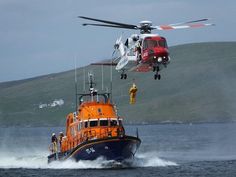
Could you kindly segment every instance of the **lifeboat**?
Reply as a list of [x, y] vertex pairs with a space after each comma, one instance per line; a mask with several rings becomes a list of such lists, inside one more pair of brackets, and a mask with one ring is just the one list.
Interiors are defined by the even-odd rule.
[[126, 135], [124, 127], [122, 122], [123, 118], [119, 117], [115, 105], [111, 101], [110, 96], [112, 95], [109, 93], [98, 93], [93, 87], [93, 83], [90, 79], [90, 88], [88, 93], [77, 94], [77, 99], [79, 102], [76, 112], [68, 114], [66, 118], [66, 128], [65, 135], [60, 136], [57, 141], [52, 143], [51, 153], [48, 157], [48, 162], [57, 161], [63, 161], [68, 159], [72, 159], [76, 161], [85, 160], [94, 160], [101, 157], [107, 160], [112, 160], [120, 162], [127, 160], [133, 159], [133, 158], [141, 143], [137, 132], [137, 136], [132, 136]]

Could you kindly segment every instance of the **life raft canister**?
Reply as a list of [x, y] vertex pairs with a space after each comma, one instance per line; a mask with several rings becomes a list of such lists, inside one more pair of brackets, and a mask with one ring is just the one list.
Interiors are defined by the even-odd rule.
[[137, 88], [134, 82], [133, 84], [129, 90], [130, 98], [130, 104], [135, 104], [136, 100], [136, 94], [138, 89]]

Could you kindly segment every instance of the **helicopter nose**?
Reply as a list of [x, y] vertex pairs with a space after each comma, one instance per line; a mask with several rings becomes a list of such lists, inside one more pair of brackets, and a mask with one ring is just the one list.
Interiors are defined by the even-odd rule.
[[157, 51], [156, 51], [154, 56], [153, 59], [157, 61], [159, 63], [167, 64], [169, 61], [170, 60], [168, 51], [166, 50], [159, 50]]
[[165, 64], [169, 63], [170, 59], [170, 57], [168, 56], [154, 56], [153, 59], [159, 63], [161, 63]]

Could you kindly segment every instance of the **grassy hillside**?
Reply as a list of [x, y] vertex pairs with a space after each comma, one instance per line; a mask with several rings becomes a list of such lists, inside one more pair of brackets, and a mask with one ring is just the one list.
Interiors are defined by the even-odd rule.
[[[153, 80], [153, 73], [128, 73], [128, 80], [119, 80], [119, 74], [113, 70], [113, 100], [117, 105], [119, 114], [124, 117], [127, 123], [149, 123], [172, 122], [213, 122], [236, 121], [236, 115], [236, 42], [219, 42], [217, 43], [205, 43], [189, 44], [172, 47], [170, 49], [172, 62], [168, 67], [162, 71], [162, 80], [158, 81]], [[2, 126], [15, 126], [19, 125], [30, 126], [41, 126], [64, 125], [66, 114], [75, 110], [74, 83], [74, 71], [65, 72], [14, 82], [0, 83], [0, 122]], [[83, 90], [83, 83], [84, 71], [91, 71], [95, 74], [97, 83], [96, 87], [101, 90], [101, 66], [89, 66], [84, 68], [79, 68], [77, 72], [79, 92]], [[132, 83], [134, 78], [138, 88], [137, 103], [134, 105], [129, 105], [129, 99], [128, 90]], [[64, 106], [50, 107], [39, 109], [40, 103], [50, 103], [56, 99], [63, 99], [65, 102]], [[104, 67], [104, 78], [106, 87], [110, 87], [110, 67]]]

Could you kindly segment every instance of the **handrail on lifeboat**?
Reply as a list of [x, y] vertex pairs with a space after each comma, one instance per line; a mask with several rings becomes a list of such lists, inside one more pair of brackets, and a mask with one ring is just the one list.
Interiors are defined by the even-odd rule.
[[[110, 93], [97, 93], [93, 95], [92, 96], [103, 96], [105, 103], [109, 103], [107, 102], [111, 99], [109, 99], [110, 97]], [[76, 94], [76, 96], [79, 96], [79, 105], [83, 104], [82, 103], [82, 98], [86, 96], [91, 96], [91, 95], [91, 93], [88, 93], [84, 94]]]

